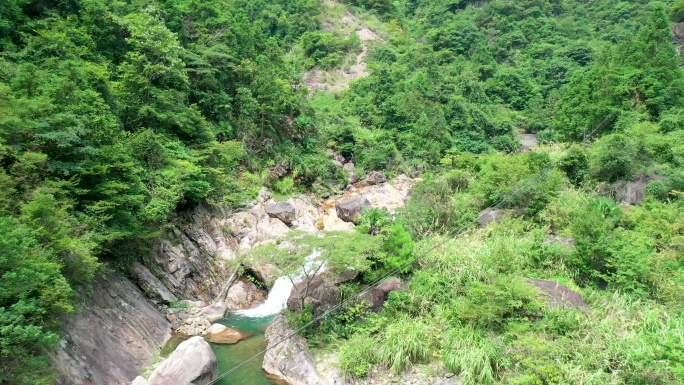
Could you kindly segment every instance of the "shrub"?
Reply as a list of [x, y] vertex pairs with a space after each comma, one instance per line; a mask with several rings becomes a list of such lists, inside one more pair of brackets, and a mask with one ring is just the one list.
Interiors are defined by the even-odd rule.
[[557, 166], [559, 170], [563, 171], [568, 178], [575, 186], [579, 186], [584, 181], [589, 169], [589, 164], [586, 156], [583, 150], [577, 146], [573, 146], [568, 151], [558, 162]]
[[424, 361], [430, 356], [432, 350], [429, 341], [430, 332], [427, 325], [420, 320], [414, 320], [405, 318], [388, 325], [383, 334], [381, 340], [381, 347], [379, 353], [379, 362], [388, 367], [394, 373], [399, 373], [413, 363]]
[[373, 366], [377, 361], [377, 356], [376, 351], [377, 341], [369, 336], [361, 334], [357, 334], [341, 345], [339, 349], [339, 367], [345, 375], [358, 378], [366, 376]]
[[669, 190], [666, 184], [660, 181], [654, 181], [646, 185], [645, 190], [646, 196], [652, 197], [658, 200], [666, 200], [668, 195]]
[[600, 140], [596, 146], [592, 158], [592, 164], [593, 172], [597, 179], [602, 181], [613, 182], [619, 180], [625, 180], [631, 178], [634, 170], [634, 160], [636, 157], [636, 148], [631, 144], [626, 136], [619, 134], [613, 134], [605, 137]]

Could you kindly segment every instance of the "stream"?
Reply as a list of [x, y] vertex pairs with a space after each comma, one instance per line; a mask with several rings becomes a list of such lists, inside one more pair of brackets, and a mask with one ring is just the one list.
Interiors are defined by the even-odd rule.
[[[209, 343], [216, 356], [220, 375], [249, 359], [266, 348], [265, 335], [266, 329], [274, 317], [287, 307], [287, 302], [293, 287], [293, 281], [299, 282], [304, 274], [310, 274], [316, 271], [324, 271], [326, 266], [316, 264], [315, 260], [321, 254], [323, 250], [316, 250], [307, 257], [301, 273], [291, 279], [287, 276], [280, 277], [274, 282], [265, 302], [255, 308], [235, 311], [227, 313], [225, 317], [217, 322], [226, 326], [252, 334], [251, 336], [235, 344], [219, 344]], [[217, 385], [286, 385], [286, 383], [271, 377], [261, 368], [263, 357], [258, 357], [217, 383]], [[166, 357], [172, 353], [179, 344], [190, 337], [184, 335], [174, 334], [161, 351], [159, 356]]]

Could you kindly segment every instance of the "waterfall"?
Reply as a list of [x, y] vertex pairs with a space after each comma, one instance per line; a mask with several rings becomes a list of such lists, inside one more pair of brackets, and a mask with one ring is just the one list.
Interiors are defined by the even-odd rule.
[[286, 308], [289, 297], [293, 287], [294, 287], [292, 282], [299, 283], [304, 276], [304, 272], [313, 273], [322, 264], [318, 272], [319, 274], [325, 271], [325, 262], [316, 262], [316, 258], [321, 255], [322, 250], [315, 250], [312, 254], [307, 257], [305, 265], [299, 273], [293, 276], [283, 276], [278, 278], [275, 282], [269, 293], [266, 301], [262, 304], [255, 308], [235, 311], [232, 314], [244, 317], [255, 318], [266, 317], [278, 314]]

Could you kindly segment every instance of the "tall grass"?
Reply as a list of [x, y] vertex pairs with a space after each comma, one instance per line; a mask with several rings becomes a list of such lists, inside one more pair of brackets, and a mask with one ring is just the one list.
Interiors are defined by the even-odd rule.
[[430, 335], [428, 326], [420, 320], [413, 320], [405, 318], [388, 325], [382, 336], [381, 343], [381, 347], [379, 351], [379, 362], [390, 369], [391, 372], [396, 373], [400, 372], [414, 363], [425, 361], [431, 355], [432, 351], [430, 344]]
[[446, 367], [450, 370], [460, 374], [461, 381], [467, 385], [481, 384], [486, 385], [493, 384], [496, 379], [500, 366], [501, 352], [499, 347], [492, 340], [485, 338], [480, 331], [467, 328], [458, 328], [453, 330], [448, 334], [447, 338], [445, 351], [443, 355], [443, 361]]

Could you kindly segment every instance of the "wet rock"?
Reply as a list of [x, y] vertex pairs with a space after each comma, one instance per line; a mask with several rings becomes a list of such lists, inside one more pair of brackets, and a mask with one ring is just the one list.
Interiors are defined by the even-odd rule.
[[134, 262], [129, 271], [132, 276], [147, 296], [151, 299], [165, 303], [169, 303], [177, 301], [177, 297], [172, 293], [144, 266], [138, 262]]
[[534, 279], [529, 279], [528, 281], [541, 291], [543, 296], [549, 307], [569, 306], [579, 308], [586, 308], [587, 306], [579, 293], [568, 288], [554, 281]]
[[213, 324], [206, 330], [205, 341], [218, 344], [234, 344], [248, 337], [250, 335], [240, 331], [236, 329], [230, 328], [220, 324]]
[[203, 385], [207, 384], [218, 377], [218, 367], [217, 360], [209, 344], [201, 337], [193, 337], [181, 343], [172, 354], [157, 367], [152, 373], [148, 381], [149, 385]]
[[372, 171], [366, 180], [366, 183], [370, 185], [375, 185], [386, 182], [387, 180], [385, 175], [379, 172], [375, 171]]
[[278, 315], [267, 328], [265, 336], [266, 344], [269, 349], [265, 354], [262, 368], [268, 373], [292, 385], [318, 385], [325, 384], [325, 381], [316, 369], [315, 362], [309, 350], [305, 338], [300, 336], [296, 336], [289, 338], [293, 333], [293, 329], [288, 325], [286, 318], [282, 315]]
[[267, 205], [265, 208], [265, 211], [270, 218], [276, 218], [280, 220], [284, 223], [288, 225], [292, 223], [296, 218], [296, 210], [294, 206], [287, 202], [279, 202], [279, 203]]
[[337, 215], [340, 219], [346, 222], [356, 223], [358, 215], [362, 214], [363, 210], [371, 207], [371, 203], [367, 198], [363, 197], [358, 197], [360, 198], [355, 198], [345, 201], [337, 203], [335, 207]]
[[500, 222], [503, 218], [503, 211], [496, 209], [486, 209], [480, 213], [479, 218], [480, 228], [483, 228], [493, 222]]

